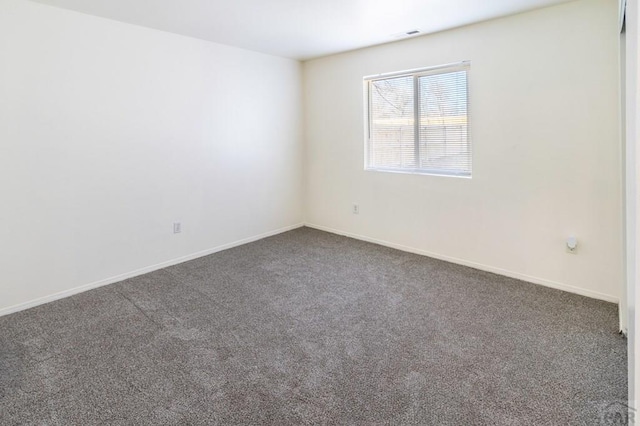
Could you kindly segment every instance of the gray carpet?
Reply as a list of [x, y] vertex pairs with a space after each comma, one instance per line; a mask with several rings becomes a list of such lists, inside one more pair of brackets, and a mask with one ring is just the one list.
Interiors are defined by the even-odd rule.
[[310, 229], [303, 228], [11, 315], [0, 318], [0, 425], [27, 424], [74, 425], [112, 424], [437, 425], [529, 425], [598, 424], [598, 409], [604, 401], [627, 399], [626, 341], [617, 334], [617, 309], [615, 305]]

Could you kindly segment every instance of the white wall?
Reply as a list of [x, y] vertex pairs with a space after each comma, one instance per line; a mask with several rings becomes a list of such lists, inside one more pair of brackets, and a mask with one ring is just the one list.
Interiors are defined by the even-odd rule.
[[[618, 8], [616, 0], [583, 0], [423, 37], [313, 60], [304, 64], [306, 161], [306, 221], [312, 225], [397, 246], [470, 265], [612, 301], [619, 301], [623, 276], [621, 150], [619, 136]], [[473, 179], [363, 171], [364, 142], [362, 76], [471, 60], [470, 81], [471, 135], [473, 143]], [[564, 240], [573, 233], [579, 240], [578, 254], [566, 254]], [[352, 203], [360, 204], [360, 215], [351, 214]]]
[[[628, 334], [628, 304], [627, 293], [629, 280], [632, 280], [635, 275], [635, 242], [632, 236], [634, 234], [636, 214], [635, 193], [635, 156], [633, 151], [634, 147], [626, 143], [626, 114], [621, 112], [621, 141], [623, 148], [623, 169], [622, 174], [623, 178], [624, 198], [623, 196], [624, 214], [623, 222], [624, 230], [623, 235], [625, 250], [625, 272], [620, 295], [619, 311], [620, 327], [621, 331], [626, 335]], [[626, 43], [625, 32], [621, 30], [620, 37], [620, 79], [621, 111], [626, 111]]]
[[[0, 0], [0, 185], [2, 220], [0, 227], [0, 313], [6, 313], [47, 296], [105, 280], [185, 256], [301, 223], [302, 217], [301, 69], [298, 62], [125, 24], [21, 0]], [[182, 221], [183, 234], [172, 235], [172, 222]]]
[[639, 81], [640, 68], [638, 51], [640, 34], [638, 28], [640, 21], [640, 11], [637, 0], [627, 0], [626, 31], [623, 38], [625, 51], [623, 53], [625, 68], [625, 121], [626, 169], [626, 212], [627, 274], [626, 298], [628, 321], [628, 348], [629, 400], [636, 409], [640, 409], [637, 393], [640, 388], [640, 371], [636, 367], [638, 355], [640, 351], [636, 332], [640, 329], [640, 316], [636, 313], [640, 295], [637, 291], [639, 284], [638, 267], [640, 263], [638, 247], [639, 236], [637, 199], [640, 175], [638, 169], [640, 162], [638, 146], [640, 139], [640, 130], [637, 117], [640, 86]]

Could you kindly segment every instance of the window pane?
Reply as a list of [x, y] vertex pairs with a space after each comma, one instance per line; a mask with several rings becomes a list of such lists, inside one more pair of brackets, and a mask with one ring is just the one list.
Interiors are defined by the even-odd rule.
[[415, 148], [414, 101], [414, 79], [412, 75], [404, 77], [381, 80], [371, 81], [369, 85], [370, 102], [369, 109], [370, 128], [369, 159], [369, 166], [383, 168], [416, 168]]
[[462, 174], [471, 174], [471, 151], [468, 139], [467, 104], [467, 71], [452, 72], [422, 76], [418, 78], [419, 94], [419, 168], [423, 169]]

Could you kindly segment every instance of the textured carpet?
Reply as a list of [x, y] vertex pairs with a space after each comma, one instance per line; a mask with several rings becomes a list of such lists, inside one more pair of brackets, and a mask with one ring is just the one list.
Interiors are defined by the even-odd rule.
[[11, 315], [0, 318], [0, 424], [82, 425], [103, 424], [192, 424], [497, 425], [598, 424], [598, 410], [602, 402], [627, 399], [626, 341], [617, 334], [617, 309], [615, 305], [443, 262], [310, 229], [303, 228]]

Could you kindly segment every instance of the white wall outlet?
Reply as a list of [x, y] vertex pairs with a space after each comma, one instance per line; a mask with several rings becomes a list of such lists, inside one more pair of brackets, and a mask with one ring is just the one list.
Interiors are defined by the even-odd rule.
[[566, 249], [567, 253], [576, 254], [577, 250], [578, 244], [577, 238], [575, 236], [571, 236], [567, 238], [566, 243]]
[[359, 215], [359, 205], [357, 204], [353, 204], [352, 209], [352, 213], [357, 215], [358, 213]]
[[176, 234], [181, 233], [182, 227], [180, 222], [175, 222], [173, 225], [173, 233]]

